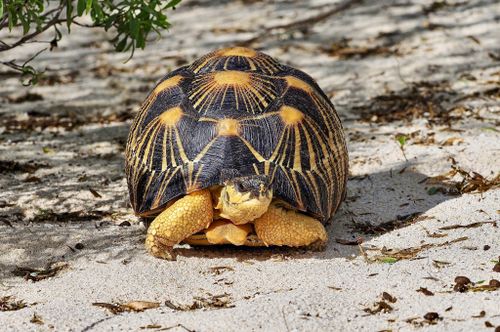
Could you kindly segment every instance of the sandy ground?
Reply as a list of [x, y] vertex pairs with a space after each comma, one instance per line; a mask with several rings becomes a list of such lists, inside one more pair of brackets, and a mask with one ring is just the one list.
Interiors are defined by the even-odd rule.
[[[47, 70], [46, 78], [37, 87], [25, 88], [4, 68], [0, 68], [0, 322], [4, 331], [105, 331], [109, 330], [234, 331], [418, 330], [433, 331], [494, 331], [500, 324], [500, 288], [486, 286], [500, 275], [493, 270], [500, 254], [499, 208], [500, 189], [484, 182], [494, 178], [500, 169], [499, 111], [500, 53], [500, 7], [493, 1], [407, 1], [361, 2], [317, 22], [298, 23], [339, 5], [332, 1], [187, 1], [171, 14], [173, 29], [125, 64], [126, 55], [113, 53], [103, 32], [76, 28], [53, 52], [42, 54], [33, 64]], [[164, 73], [213, 49], [238, 43], [259, 49], [314, 76], [336, 105], [348, 133], [351, 171], [347, 199], [328, 228], [330, 241], [325, 252], [279, 249], [210, 248], [180, 248], [177, 262], [167, 262], [148, 256], [143, 247], [145, 229], [129, 208], [123, 168], [123, 150], [130, 120], [146, 93]], [[119, 305], [134, 301], [158, 302], [159, 307], [137, 312]], [[2, 55], [2, 60], [22, 58], [36, 51], [37, 43]], [[466, 276], [473, 282], [459, 292], [454, 290], [456, 276]], [[449, 173], [452, 166], [473, 175], [472, 171], [482, 174], [487, 180]], [[482, 193], [469, 192], [473, 183], [482, 185]], [[92, 303], [115, 304], [115, 312]], [[402, 149], [396, 137], [408, 138]], [[269, 28], [296, 22], [286, 28]]]

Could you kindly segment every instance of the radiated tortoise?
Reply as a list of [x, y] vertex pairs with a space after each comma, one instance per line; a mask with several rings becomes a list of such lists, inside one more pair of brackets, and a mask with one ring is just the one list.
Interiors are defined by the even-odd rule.
[[173, 246], [181, 242], [197, 245], [226, 244], [257, 246], [321, 247], [327, 243], [327, 232], [322, 224], [331, 219], [345, 195], [348, 166], [348, 157], [343, 129], [339, 118], [331, 102], [311, 77], [303, 72], [278, 62], [266, 54], [246, 48], [234, 47], [212, 52], [166, 75], [149, 94], [132, 124], [127, 143], [125, 165], [131, 203], [137, 215], [155, 218], [148, 229], [146, 243], [147, 250], [155, 256], [170, 259], [174, 257]]

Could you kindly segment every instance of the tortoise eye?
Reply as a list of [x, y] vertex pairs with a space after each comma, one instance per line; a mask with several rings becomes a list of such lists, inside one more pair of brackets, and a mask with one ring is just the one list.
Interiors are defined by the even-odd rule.
[[238, 182], [236, 184], [235, 182], [235, 186], [237, 190], [237, 191], [242, 192], [246, 190], [242, 183]]

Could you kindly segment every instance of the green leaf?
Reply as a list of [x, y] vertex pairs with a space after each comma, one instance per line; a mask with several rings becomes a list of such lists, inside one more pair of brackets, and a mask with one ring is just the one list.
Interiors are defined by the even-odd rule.
[[0, 17], [2, 17], [4, 12], [3, 4], [3, 0], [0, 0]]
[[77, 5], [77, 14], [78, 16], [82, 16], [86, 6], [85, 1], [87, 0], [78, 0]]
[[130, 35], [134, 38], [132, 39], [137, 39], [137, 37], [139, 33], [139, 25], [137, 20], [135, 19], [131, 19], [129, 23]]
[[408, 138], [407, 136], [402, 134], [399, 134], [395, 136], [396, 139], [402, 148], [407, 142]]
[[116, 51], [120, 52], [124, 51], [126, 44], [128, 38], [126, 37], [125, 37], [119, 42], [118, 43], [115, 47]]
[[87, 14], [91, 12], [90, 11], [92, 7], [93, 0], [87, 0], [86, 3], [86, 8], [85, 10]]
[[484, 131], [500, 132], [499, 130], [493, 127], [484, 127], [480, 129]]
[[67, 21], [66, 21], [68, 32], [70, 32], [70, 26], [72, 22], [73, 5], [72, 1], [68, 1], [66, 7], [66, 13]]
[[485, 280], [480, 280], [474, 283], [475, 284], [481, 284], [485, 282]]
[[182, 0], [172, 0], [165, 6], [166, 10], [168, 8], [172, 8], [178, 5]]
[[397, 258], [389, 256], [387, 256], [379, 258], [379, 261], [384, 263], [393, 264], [397, 262], [398, 260]]
[[145, 42], [144, 33], [139, 33], [139, 34], [136, 40], [136, 47], [139, 48], [144, 49], [145, 47]]
[[9, 31], [11, 31], [14, 26], [13, 17], [12, 13], [10, 12], [12, 11], [8, 11], [8, 23]]
[[51, 147], [44, 146], [42, 149], [43, 153], [48, 154], [53, 154], [55, 152], [54, 149], [50, 148]]
[[21, 16], [20, 14], [19, 18], [23, 27], [23, 35], [26, 35], [30, 28], [30, 25], [28, 21], [27, 21], [25, 16], [21, 13]]

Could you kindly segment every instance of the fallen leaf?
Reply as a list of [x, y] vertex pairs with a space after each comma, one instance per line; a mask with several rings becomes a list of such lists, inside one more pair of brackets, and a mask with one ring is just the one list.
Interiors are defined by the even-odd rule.
[[386, 313], [393, 311], [393, 307], [384, 301], [377, 301], [379, 302], [375, 302], [372, 308], [364, 308], [363, 311], [368, 313], [372, 315], [376, 314], [381, 312]]
[[133, 301], [122, 304], [118, 303], [110, 303], [98, 302], [92, 303], [92, 305], [108, 309], [111, 313], [116, 314], [127, 311], [128, 312], [141, 312], [145, 310], [156, 308], [160, 307], [160, 303], [156, 302], [142, 301]]
[[36, 324], [41, 325], [45, 324], [44, 323], [42, 319], [41, 316], [40, 316], [35, 313], [33, 313], [33, 315], [31, 319], [30, 318], [30, 322]]
[[[366, 259], [371, 262], [376, 262], [391, 263], [391, 264], [403, 259], [413, 259], [422, 251], [426, 249], [447, 246], [455, 243], [464, 241], [468, 239], [468, 237], [461, 237], [456, 239], [439, 243], [428, 243], [418, 247], [412, 247], [398, 250], [394, 249], [389, 249], [385, 248], [379, 249], [369, 249], [372, 250], [379, 250], [382, 255], [376, 255], [373, 257], [369, 257], [365, 256], [365, 260]], [[362, 246], [359, 247], [362, 248]]]
[[472, 318], [481, 318], [485, 317], [486, 313], [483, 309], [478, 315], [473, 315]]
[[382, 294], [382, 298], [387, 301], [391, 303], [394, 303], [398, 300], [395, 297], [390, 294], [386, 292], [383, 292]]
[[441, 142], [441, 146], [451, 146], [457, 143], [459, 144], [464, 142], [464, 139], [457, 137], [451, 137]]
[[141, 312], [148, 309], [158, 308], [161, 304], [157, 302], [141, 301], [133, 301], [120, 305], [123, 307], [130, 310], [131, 311], [137, 312]]
[[47, 154], [51, 154], [55, 153], [55, 150], [49, 147], [46, 146], [42, 148], [43, 153]]
[[102, 198], [102, 195], [97, 192], [97, 191], [89, 187], [88, 189], [92, 194], [95, 198]]
[[481, 226], [485, 224], [489, 224], [496, 225], [496, 222], [492, 221], [482, 221], [480, 222], [475, 222], [468, 224], [462, 225], [458, 224], [440, 227], [439, 229], [442, 230], [448, 230], [464, 228], [475, 228]]
[[206, 308], [211, 308], [215, 309], [224, 308], [230, 308], [235, 306], [231, 303], [231, 299], [229, 295], [225, 293], [218, 295], [211, 295], [210, 293], [208, 297], [194, 297], [194, 301], [190, 304], [175, 304], [169, 300], [165, 300], [165, 305], [170, 308], [174, 310], [181, 311], [189, 311]]
[[434, 296], [434, 293], [430, 291], [427, 288], [421, 287], [416, 291], [419, 292], [420, 292], [427, 296]]
[[0, 312], [5, 311], [13, 311], [22, 309], [28, 306], [27, 305], [23, 300], [17, 300], [12, 296], [5, 296], [0, 298]]
[[69, 264], [65, 262], [58, 262], [52, 264], [45, 268], [18, 267], [11, 272], [15, 275], [24, 277], [27, 280], [31, 280], [35, 282], [48, 278], [55, 276], [59, 272], [69, 267]]
[[210, 267], [210, 271], [215, 275], [219, 275], [223, 273], [223, 272], [230, 271], [234, 271], [234, 268], [233, 268], [229, 266], [213, 266], [215, 267]]

